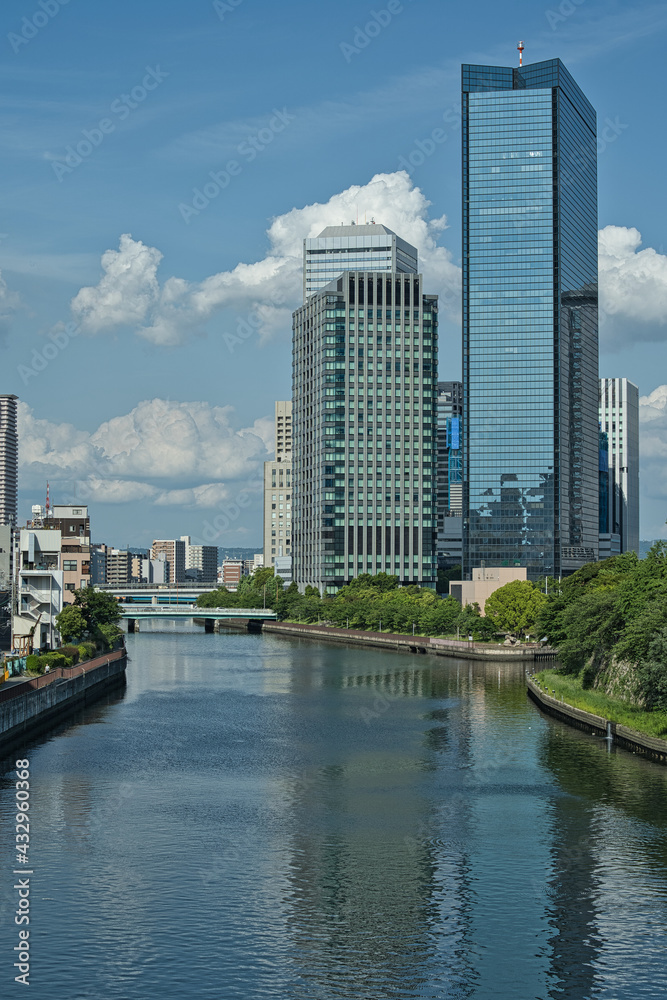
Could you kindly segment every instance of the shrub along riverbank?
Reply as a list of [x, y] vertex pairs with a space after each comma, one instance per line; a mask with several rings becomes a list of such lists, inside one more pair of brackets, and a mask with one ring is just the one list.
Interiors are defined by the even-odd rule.
[[560, 674], [576, 679], [584, 691], [597, 692], [625, 705], [648, 713], [667, 711], [667, 543], [658, 541], [642, 561], [632, 551], [601, 562], [588, 564], [566, 579], [551, 594], [541, 609], [538, 622], [541, 632], [557, 650], [562, 665]]

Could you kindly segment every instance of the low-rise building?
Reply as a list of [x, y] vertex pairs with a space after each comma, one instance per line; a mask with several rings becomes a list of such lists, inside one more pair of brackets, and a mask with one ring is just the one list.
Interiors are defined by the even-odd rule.
[[486, 601], [494, 591], [513, 581], [527, 581], [527, 567], [481, 567], [472, 569], [472, 581], [450, 581], [450, 595], [458, 600], [462, 607], [477, 603], [483, 615]]
[[17, 588], [18, 614], [14, 615], [13, 630], [15, 648], [24, 650], [31, 645], [36, 649], [54, 649], [60, 644], [55, 620], [64, 605], [64, 572], [60, 569], [61, 551], [61, 531], [53, 528], [33, 529], [27, 528], [20, 531], [17, 559]]

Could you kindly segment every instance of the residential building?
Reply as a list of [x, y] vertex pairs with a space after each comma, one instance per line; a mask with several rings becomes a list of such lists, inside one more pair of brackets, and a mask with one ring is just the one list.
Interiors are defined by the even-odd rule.
[[264, 498], [263, 547], [265, 566], [274, 566], [276, 557], [292, 556], [292, 502], [291, 491], [292, 469], [292, 401], [275, 401], [275, 459], [264, 463]]
[[372, 224], [331, 226], [324, 229], [318, 237], [303, 239], [303, 294], [305, 303], [310, 295], [315, 294], [345, 271], [367, 271], [395, 273], [418, 273], [418, 250], [386, 227], [372, 222]]
[[529, 579], [569, 574], [598, 556], [598, 423], [597, 156], [595, 111], [559, 59], [516, 68], [463, 65], [463, 314], [464, 478], [463, 576], [469, 580], [474, 566], [525, 566]]
[[195, 545], [191, 544], [190, 536], [181, 536], [181, 541], [185, 542], [185, 578], [197, 582], [215, 584], [217, 579], [217, 567], [218, 551], [217, 546], [207, 545]]
[[153, 584], [167, 584], [169, 576], [169, 564], [165, 558], [165, 554], [161, 552], [157, 559], [151, 559], [146, 556], [141, 558], [140, 578], [142, 582]]
[[293, 315], [293, 406], [294, 410], [293, 495], [293, 577], [302, 591], [308, 584], [329, 595], [360, 573], [383, 571], [398, 575], [401, 583], [435, 587], [436, 575], [435, 457], [437, 344], [437, 297], [424, 294], [421, 275], [349, 270], [311, 297]]
[[244, 560], [227, 558], [223, 560], [222, 567], [222, 586], [229, 590], [234, 591], [236, 590], [241, 579], [244, 574]]
[[633, 551], [639, 553], [639, 388], [626, 378], [600, 378], [599, 383], [599, 411], [600, 431], [607, 436], [608, 444], [608, 531], [620, 536], [620, 552]]
[[106, 558], [106, 582], [109, 587], [122, 587], [132, 583], [132, 562], [133, 554], [128, 550], [122, 550], [115, 548], [107, 549]]
[[437, 409], [437, 547], [438, 567], [448, 569], [461, 564], [462, 554], [462, 512], [463, 494], [462, 471], [462, 435], [463, 387], [461, 382], [438, 382]]
[[63, 572], [63, 596], [65, 603], [74, 603], [74, 591], [89, 586], [92, 580], [91, 569], [90, 522], [87, 505], [55, 505], [51, 508], [50, 515], [43, 520], [44, 529], [58, 529], [61, 534], [61, 551], [62, 557], [60, 567]]
[[185, 582], [185, 543], [182, 539], [162, 540], [153, 540], [151, 549], [150, 558], [154, 560], [159, 558], [160, 553], [164, 553], [164, 557], [169, 564], [169, 583]]
[[24, 651], [31, 643], [35, 649], [54, 649], [60, 644], [55, 619], [64, 606], [64, 573], [60, 567], [62, 539], [60, 529], [50, 528], [26, 528], [20, 530], [17, 557], [17, 590], [18, 614], [14, 616], [14, 646]]
[[10, 524], [16, 526], [18, 522], [18, 438], [17, 419], [18, 397], [12, 394], [0, 394], [0, 525]]

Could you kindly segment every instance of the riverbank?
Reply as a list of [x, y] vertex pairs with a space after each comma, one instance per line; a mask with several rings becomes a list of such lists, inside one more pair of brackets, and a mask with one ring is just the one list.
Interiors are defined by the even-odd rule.
[[44, 675], [23, 680], [15, 679], [7, 681], [0, 687], [0, 746], [3, 750], [9, 745], [64, 718], [71, 710], [90, 703], [110, 688], [124, 683], [127, 658], [126, 649], [120, 649], [68, 668], [57, 668]]
[[251, 630], [284, 635], [294, 638], [306, 638], [344, 643], [350, 645], [362, 645], [418, 654], [426, 654], [464, 659], [533, 663], [555, 659], [555, 653], [536, 644], [526, 644], [522, 646], [506, 646], [495, 644], [402, 634], [338, 628], [330, 626], [287, 622], [258, 622], [248, 619], [238, 619], [220, 624], [220, 629]]
[[[623, 724], [614, 719], [599, 715], [569, 703], [559, 696], [564, 692], [556, 688], [557, 679], [562, 681], [563, 677], [548, 671], [534, 676], [527, 675], [527, 694], [546, 713], [577, 728], [595, 735], [605, 737], [625, 749], [646, 754], [654, 759], [667, 764], [667, 740], [651, 734]], [[654, 713], [642, 713], [636, 712], [635, 719], [640, 714], [647, 717]], [[662, 723], [654, 719], [653, 722], [656, 727]], [[608, 707], [612, 707], [608, 698], [606, 702]]]

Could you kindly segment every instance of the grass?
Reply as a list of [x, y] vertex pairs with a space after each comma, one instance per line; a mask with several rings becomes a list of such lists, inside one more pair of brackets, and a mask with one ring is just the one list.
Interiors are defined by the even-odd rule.
[[597, 690], [583, 688], [580, 676], [559, 674], [553, 671], [542, 671], [534, 676], [550, 694], [555, 691], [554, 697], [573, 707], [592, 713], [650, 736], [663, 738], [667, 737], [667, 711], [647, 711], [622, 700], [614, 699]]

